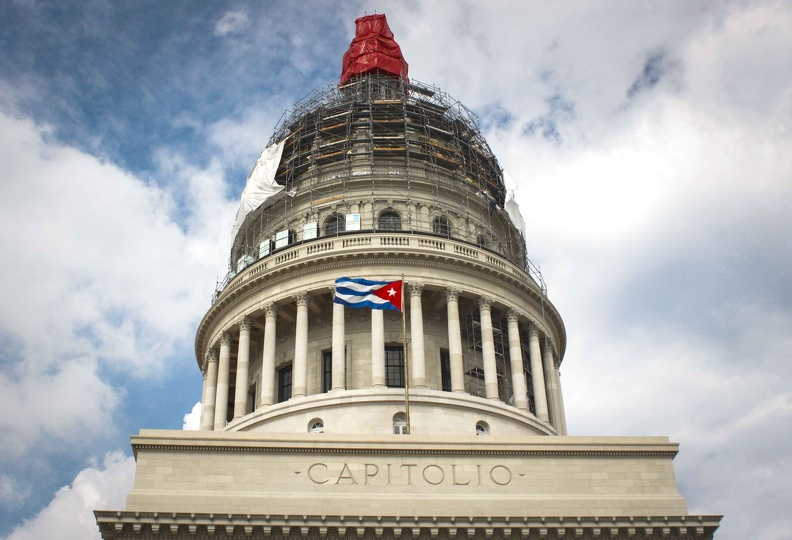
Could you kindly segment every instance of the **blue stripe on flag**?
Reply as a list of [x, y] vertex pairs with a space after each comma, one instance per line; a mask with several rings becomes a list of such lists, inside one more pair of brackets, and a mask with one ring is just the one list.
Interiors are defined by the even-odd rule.
[[335, 283], [338, 284], [344, 282], [349, 282], [356, 283], [362, 285], [368, 286], [379, 285], [385, 285], [391, 282], [389, 281], [379, 281], [369, 280], [362, 278], [351, 278], [343, 277], [335, 280]]
[[388, 302], [376, 304], [370, 301], [353, 302], [349, 302], [340, 298], [336, 297], [333, 302], [337, 303], [342, 304], [349, 307], [356, 308], [386, 309], [389, 310], [397, 310], [397, 308], [392, 304]]
[[336, 294], [341, 294], [359, 296], [366, 296], [373, 293], [370, 291], [360, 291], [344, 287], [338, 286], [337, 285], [336, 289]]

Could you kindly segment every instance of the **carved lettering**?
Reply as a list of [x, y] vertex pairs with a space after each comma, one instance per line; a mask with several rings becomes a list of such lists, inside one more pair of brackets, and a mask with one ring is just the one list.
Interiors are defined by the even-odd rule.
[[411, 472], [413, 467], [417, 467], [417, 464], [403, 464], [402, 463], [401, 468], [407, 468], [407, 485], [412, 485], [412, 477]]
[[315, 463], [309, 466], [307, 471], [307, 475], [311, 481], [317, 484], [324, 484], [328, 482], [328, 479], [321, 480], [317, 480], [313, 475], [313, 469], [319, 467], [323, 467], [326, 474], [327, 470], [327, 465], [323, 463]]
[[335, 483], [337, 485], [343, 480], [351, 480], [352, 484], [357, 485], [357, 481], [355, 480], [349, 467], [347, 463], [344, 463]]
[[374, 478], [379, 472], [379, 467], [375, 464], [368, 463], [364, 465], [364, 485], [368, 485], [369, 478]]
[[457, 480], [456, 464], [452, 464], [451, 466], [452, 476], [452, 481], [453, 485], [455, 485], [464, 486], [469, 485], [471, 480], [469, 479], [465, 482], [461, 482]]
[[[496, 465], [491, 467], [489, 472], [490, 480], [497, 485], [502, 486], [509, 485], [512, 479], [512, 475], [511, 470], [507, 467], [503, 465]], [[502, 473], [497, 475], [496, 476], [495, 470], [501, 470], [505, 472], [506, 477]], [[500, 475], [500, 480], [495, 477]]]
[[[445, 474], [443, 470], [440, 466], [436, 465], [428, 465], [423, 468], [422, 473], [423, 478], [428, 484], [433, 485], [438, 485], [442, 483], [445, 478]], [[430, 475], [426, 473], [431, 470], [434, 470], [438, 472], [440, 476], [434, 474]], [[434, 475], [434, 481], [429, 477]]]
[[[415, 485], [438, 486], [445, 484], [453, 486], [481, 486], [485, 484], [493, 486], [511, 486], [515, 474], [510, 467], [502, 464], [491, 465], [471, 464], [426, 464], [408, 463], [398, 464], [399, 469], [394, 470], [391, 463], [341, 463], [331, 464], [316, 462], [308, 466], [306, 473], [308, 480], [315, 485], [360, 485], [360, 474], [362, 473], [362, 485], [397, 486], [411, 486]], [[521, 477], [526, 475], [519, 473]]]

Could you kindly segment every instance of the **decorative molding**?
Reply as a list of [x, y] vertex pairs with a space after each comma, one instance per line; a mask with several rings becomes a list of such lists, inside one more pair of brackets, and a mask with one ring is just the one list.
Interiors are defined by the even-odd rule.
[[252, 326], [252, 322], [249, 316], [245, 315], [241, 320], [239, 324], [240, 333], [243, 332], [250, 332]]
[[237, 454], [241, 453], [264, 454], [325, 455], [401, 456], [449, 456], [472, 457], [625, 457], [672, 458], [677, 454], [676, 450], [619, 450], [545, 449], [504, 450], [492, 449], [459, 449], [425, 448], [360, 448], [356, 447], [336, 448], [309, 446], [294, 446], [282, 447], [246, 445], [238, 445], [225, 445], [215, 444], [209, 445], [187, 444], [149, 443], [133, 442], [132, 445], [135, 455], [142, 450], [167, 451], [181, 453], [218, 453]]
[[270, 537], [274, 538], [327, 537], [342, 538], [365, 537], [367, 532], [376, 537], [467, 538], [552, 537], [577, 538], [630, 537], [710, 540], [719, 526], [722, 516], [716, 515], [606, 516], [567, 516], [559, 517], [478, 515], [474, 516], [367, 516], [203, 513], [95, 510], [95, 515], [103, 538], [129, 538], [146, 537], [150, 534], [160, 536], [166, 531], [181, 538], [216, 536], [222, 531], [222, 537]]

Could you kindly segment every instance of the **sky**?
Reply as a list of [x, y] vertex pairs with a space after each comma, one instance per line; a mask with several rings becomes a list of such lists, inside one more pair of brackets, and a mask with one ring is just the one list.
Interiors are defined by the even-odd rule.
[[335, 82], [358, 15], [385, 12], [415, 79], [440, 86], [473, 110], [512, 185], [526, 222], [528, 254], [542, 270], [551, 299], [564, 317], [569, 340], [561, 372], [570, 435], [667, 435], [681, 444], [675, 464], [679, 485], [692, 513], [725, 514], [717, 539], [788, 539], [792, 528], [792, 389], [792, 234], [792, 3], [779, 1], [451, 2], [196, 2], [188, 0], [122, 2], [10, 0], [0, 3], [0, 251], [0, 536], [13, 540], [98, 538], [92, 508], [122, 508], [135, 471], [127, 437], [141, 429], [194, 427], [201, 383], [192, 348], [194, 332], [226, 263], [231, 224], [245, 178], [284, 109], [315, 88]]

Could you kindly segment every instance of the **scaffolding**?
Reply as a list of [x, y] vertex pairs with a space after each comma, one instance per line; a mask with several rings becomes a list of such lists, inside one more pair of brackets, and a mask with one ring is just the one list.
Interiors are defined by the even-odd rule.
[[[348, 201], [348, 182], [370, 181], [369, 199], [373, 208], [379, 189], [398, 179], [407, 201], [412, 201], [414, 183], [431, 184], [433, 206], [466, 212], [465, 221], [474, 215], [487, 221], [488, 235], [479, 235], [474, 239], [456, 234], [446, 234], [456, 240], [465, 241], [505, 257], [528, 273], [546, 295], [546, 289], [539, 269], [527, 258], [523, 235], [513, 226], [504, 207], [506, 192], [501, 169], [495, 156], [479, 130], [475, 115], [456, 100], [436, 87], [379, 73], [357, 75], [343, 86], [329, 85], [306, 96], [285, 112], [278, 121], [268, 144], [284, 143], [284, 147], [274, 180], [286, 188], [247, 216], [233, 240], [228, 274], [216, 285], [214, 299], [242, 268], [287, 246], [325, 236], [320, 223], [312, 231], [290, 230], [284, 244], [272, 236], [276, 232], [283, 233], [287, 222], [292, 221], [295, 196], [308, 195], [312, 209], [322, 208], [331, 203]], [[408, 203], [407, 214], [402, 217], [402, 232], [437, 234], [432, 223], [424, 223]], [[377, 219], [368, 215], [360, 225], [359, 232], [378, 231]], [[448, 205], [444, 199], [452, 195], [459, 197], [457, 207]]]
[[386, 74], [371, 73], [357, 76], [343, 86], [330, 85], [316, 91], [299, 101], [282, 115], [269, 142], [273, 144], [284, 141], [284, 152], [275, 180], [289, 190], [297, 188], [298, 178], [313, 165], [324, 165], [362, 158], [391, 161], [406, 166], [411, 162], [425, 162], [451, 173], [463, 181], [474, 186], [497, 207], [504, 207], [506, 192], [501, 169], [496, 158], [478, 128], [475, 115], [456, 100], [438, 88], [414, 80], [409, 82]]

